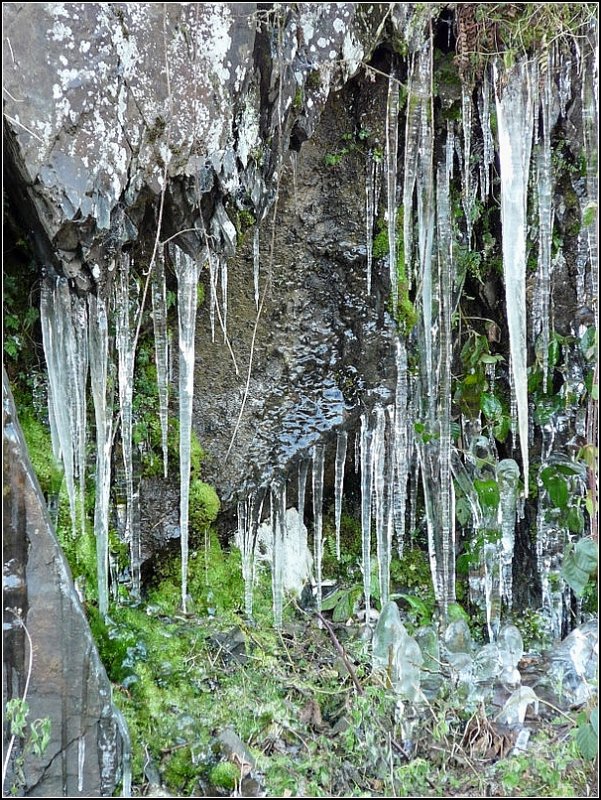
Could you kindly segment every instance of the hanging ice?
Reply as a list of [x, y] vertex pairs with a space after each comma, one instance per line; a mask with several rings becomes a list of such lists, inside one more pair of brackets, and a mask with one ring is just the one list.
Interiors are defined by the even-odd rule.
[[502, 710], [496, 719], [499, 723], [510, 726], [520, 725], [524, 723], [528, 706], [532, 704], [534, 713], [538, 715], [539, 699], [533, 689], [529, 687], [524, 686], [515, 690], [506, 702]]
[[545, 56], [543, 73], [540, 78], [540, 103], [542, 123], [542, 139], [539, 145], [536, 161], [539, 224], [538, 263], [533, 306], [533, 338], [540, 337], [538, 345], [538, 356], [541, 362], [543, 377], [543, 392], [547, 392], [548, 354], [550, 334], [551, 268], [552, 264], [551, 257], [554, 207], [553, 202], [553, 174], [551, 152], [551, 136], [553, 101], [552, 62], [550, 50]]
[[394, 418], [394, 431], [393, 435], [395, 479], [392, 483], [393, 487], [393, 503], [394, 523], [399, 557], [402, 557], [405, 537], [405, 523], [409, 466], [412, 455], [409, 440], [408, 430], [410, 425], [408, 404], [407, 355], [405, 344], [401, 337], [397, 336], [395, 344], [396, 352], [397, 384], [396, 383]]
[[335, 466], [335, 524], [336, 546], [336, 557], [340, 560], [340, 539], [341, 519], [344, 477], [348, 436], [347, 431], [339, 431], [337, 434], [337, 442]]
[[164, 477], [167, 478], [168, 472], [168, 396], [169, 346], [167, 324], [167, 302], [163, 252], [161, 250], [155, 262], [152, 278], [152, 307], [154, 334], [154, 344], [157, 373], [157, 384], [159, 400], [159, 416], [161, 428], [161, 437]]
[[299, 462], [298, 471], [298, 476], [297, 485], [298, 489], [297, 494], [298, 498], [297, 501], [300, 521], [304, 521], [304, 515], [305, 501], [307, 477], [310, 460], [308, 458], [304, 458]]
[[490, 174], [495, 158], [494, 142], [491, 129], [490, 118], [490, 83], [488, 73], [486, 69], [483, 76], [478, 102], [483, 143], [483, 151], [482, 162], [480, 166], [480, 172], [481, 196], [482, 202], [486, 202], [490, 194]]
[[397, 247], [397, 201], [396, 197], [397, 185], [398, 120], [399, 112], [399, 91], [398, 82], [392, 74], [389, 79], [386, 119], [386, 153], [387, 209], [388, 236], [389, 250], [389, 268], [393, 315], [396, 320], [398, 305]]
[[217, 305], [217, 287], [219, 262], [218, 257], [211, 252], [209, 252], [208, 258], [209, 274], [210, 292], [209, 311], [211, 331], [211, 339], [213, 343], [215, 340], [215, 312]]
[[362, 564], [363, 580], [366, 614], [366, 624], [369, 624], [371, 584], [371, 516], [372, 494], [372, 433], [370, 429], [368, 416], [365, 412], [361, 417], [361, 446], [360, 450], [361, 472], [361, 518], [362, 540]]
[[380, 179], [380, 167], [370, 150], [366, 165], [366, 242], [367, 264], [366, 272], [367, 286], [367, 295], [371, 294], [373, 256], [373, 239], [374, 223], [379, 201]]
[[322, 570], [323, 548], [323, 490], [324, 468], [324, 446], [320, 444], [314, 446], [313, 453], [312, 482], [313, 498], [314, 538], [314, 553], [316, 588], [316, 599], [318, 612], [321, 612], [322, 593]]
[[279, 630], [282, 626], [284, 587], [284, 569], [286, 526], [286, 481], [282, 479], [273, 483], [271, 489], [271, 497], [272, 517], [271, 521], [272, 531], [272, 594], [274, 627]]
[[[524, 479], [524, 495], [528, 496], [529, 455], [528, 440], [527, 353], [526, 318], [526, 247], [528, 179], [533, 127], [532, 66], [523, 58], [504, 76], [506, 83], [501, 96], [496, 94], [501, 186], [501, 205], [503, 264], [512, 369], [515, 389], [522, 464]], [[499, 83], [495, 74], [495, 86]]]
[[236, 539], [236, 543], [241, 552], [242, 570], [245, 589], [245, 613], [248, 618], [252, 619], [253, 603], [253, 592], [255, 580], [256, 549], [258, 534], [258, 529], [261, 517], [264, 495], [253, 491], [249, 493], [243, 501], [239, 501], [237, 506], [238, 516], [238, 525]]
[[502, 535], [501, 546], [502, 550], [501, 577], [501, 592], [504, 603], [508, 609], [512, 609], [512, 585], [513, 563], [519, 475], [519, 467], [513, 459], [504, 459], [497, 465], [497, 474], [500, 496], [501, 529]]
[[378, 572], [381, 604], [384, 605], [388, 602], [389, 588], [390, 553], [386, 520], [387, 513], [385, 506], [386, 456], [386, 419], [384, 409], [379, 407], [374, 410], [375, 422], [373, 429], [373, 481], [376, 533]]
[[445, 163], [439, 167], [437, 178], [437, 207], [438, 253], [440, 280], [440, 327], [438, 413], [440, 434], [439, 451], [440, 475], [441, 543], [443, 600], [445, 614], [449, 603], [455, 602], [455, 504], [454, 487], [451, 475], [451, 394], [452, 335], [451, 331], [452, 293], [454, 268], [449, 196], [453, 157], [454, 133], [449, 123], [447, 134], [447, 142]]
[[228, 304], [228, 268], [226, 256], [221, 257], [221, 268], [220, 272], [221, 276], [222, 306], [221, 320], [224, 342], [227, 342], [227, 326]]
[[98, 596], [98, 606], [100, 614], [104, 616], [108, 613], [108, 543], [113, 413], [113, 402], [112, 391], [107, 396], [109, 369], [109, 338], [106, 306], [103, 300], [91, 294], [88, 296], [89, 312], [89, 344], [91, 387], [94, 405], [96, 432], [96, 484], [94, 518], [94, 529], [96, 544]]
[[40, 310], [44, 350], [48, 373], [48, 403], [53, 452], [56, 459], [62, 460], [70, 508], [73, 536], [76, 536], [77, 510], [75, 483], [79, 480], [79, 497], [82, 531], [84, 527], [86, 415], [86, 388], [88, 365], [88, 332], [86, 302], [70, 294], [67, 279], [58, 277], [43, 282], [41, 291]]
[[191, 433], [193, 406], [195, 341], [197, 300], [197, 289], [199, 273], [199, 264], [175, 245], [172, 251], [178, 286], [179, 371], [179, 423], [180, 489], [180, 529], [181, 543], [182, 609], [186, 614], [187, 606], [187, 590], [190, 469], [191, 465]]
[[[132, 595], [137, 598], [140, 592], [140, 566], [141, 562], [140, 535], [134, 521], [134, 484], [132, 446], [132, 406], [135, 356], [134, 333], [131, 324], [130, 314], [136, 320], [138, 312], [138, 299], [139, 286], [136, 280], [130, 282], [130, 257], [128, 253], [122, 253], [119, 271], [115, 283], [115, 300], [116, 344], [118, 355], [119, 398], [120, 402], [122, 453], [125, 476], [126, 498], [125, 537], [130, 546], [130, 567], [132, 579]], [[130, 297], [130, 285], [134, 290], [134, 297]]]
[[255, 303], [257, 310], [259, 307], [259, 300], [260, 292], [259, 288], [260, 268], [260, 238], [258, 224], [254, 231], [253, 238], [253, 273], [254, 291]]

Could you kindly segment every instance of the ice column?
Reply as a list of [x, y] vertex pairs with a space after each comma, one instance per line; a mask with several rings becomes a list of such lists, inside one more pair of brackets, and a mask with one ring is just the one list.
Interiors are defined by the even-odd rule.
[[324, 468], [324, 446], [320, 444], [314, 446], [313, 453], [312, 484], [313, 494], [314, 538], [314, 549], [316, 590], [317, 610], [321, 612], [322, 590], [322, 570], [323, 548], [323, 490]]
[[[526, 247], [528, 178], [533, 129], [532, 66], [523, 58], [505, 76], [506, 84], [500, 96], [497, 90], [496, 101], [499, 141], [503, 267], [504, 273], [511, 360], [517, 407], [518, 424], [524, 481], [524, 494], [528, 496], [529, 451], [528, 441], [527, 352], [526, 317]], [[497, 74], [494, 83], [498, 85]]]
[[94, 405], [96, 430], [96, 486], [94, 520], [94, 530], [96, 543], [98, 595], [99, 613], [105, 617], [108, 612], [108, 556], [109, 544], [108, 540], [113, 414], [113, 404], [112, 391], [107, 396], [109, 369], [109, 338], [107, 312], [105, 302], [91, 294], [88, 296], [89, 314], [89, 345], [91, 386]]
[[174, 244], [172, 251], [178, 286], [179, 373], [179, 428], [180, 440], [179, 445], [180, 467], [180, 529], [181, 543], [182, 609], [186, 614], [187, 608], [188, 537], [189, 531], [189, 503], [191, 452], [191, 436], [193, 405], [196, 318], [197, 302], [197, 288], [199, 273], [199, 264]]
[[155, 262], [151, 287], [154, 333], [155, 357], [157, 372], [157, 384], [159, 400], [159, 420], [160, 418], [164, 477], [167, 478], [168, 472], [168, 396], [169, 346], [167, 326], [167, 308], [166, 287], [164, 265], [164, 254], [160, 252]]
[[[338, 431], [337, 436], [337, 442], [335, 466], [335, 522], [336, 544], [336, 553], [337, 559], [340, 559], [340, 539], [341, 517], [343, 492], [344, 474], [346, 458], [348, 435], [346, 431]], [[299, 508], [299, 513], [302, 513]]]

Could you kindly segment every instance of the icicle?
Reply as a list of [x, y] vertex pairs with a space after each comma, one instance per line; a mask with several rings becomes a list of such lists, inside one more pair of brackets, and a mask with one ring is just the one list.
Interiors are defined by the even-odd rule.
[[442, 563], [440, 551], [440, 542], [437, 533], [438, 516], [436, 502], [436, 495], [434, 491], [434, 481], [432, 465], [423, 442], [418, 441], [417, 448], [421, 471], [427, 534], [429, 562], [435, 598], [439, 608], [444, 609], [446, 604], [444, 587], [442, 581]]
[[309, 459], [303, 459], [299, 462], [298, 471], [298, 478], [297, 482], [298, 488], [298, 496], [297, 500], [300, 526], [302, 526], [304, 519], [305, 498], [308, 469], [310, 463]]
[[397, 185], [398, 120], [399, 112], [399, 94], [398, 81], [390, 74], [388, 91], [386, 121], [386, 166], [387, 188], [387, 212], [389, 255], [389, 268], [393, 315], [397, 319], [398, 303], [397, 247], [397, 201], [396, 197]]
[[79, 793], [83, 792], [85, 759], [86, 750], [85, 743], [85, 733], [78, 738], [78, 791]]
[[385, 466], [386, 447], [385, 443], [386, 423], [384, 408], [379, 407], [372, 413], [375, 417], [375, 423], [373, 427], [373, 482], [377, 547], [378, 567], [378, 573], [380, 589], [380, 599], [383, 606], [388, 601], [389, 589], [389, 570], [390, 554], [387, 549], [387, 531], [385, 525], [384, 490], [385, 482]]
[[451, 476], [451, 393], [452, 337], [451, 326], [453, 277], [454, 269], [450, 209], [450, 178], [452, 167], [454, 136], [451, 123], [449, 123], [447, 135], [446, 164], [439, 166], [437, 179], [438, 195], [437, 215], [438, 219], [438, 252], [440, 276], [440, 320], [439, 377], [439, 422], [440, 436], [439, 447], [441, 526], [442, 587], [445, 615], [449, 604], [455, 601], [455, 526], [453, 482]]
[[589, 250], [590, 278], [589, 282], [590, 294], [587, 305], [595, 311], [595, 323], [598, 328], [598, 301], [597, 297], [599, 285], [598, 278], [598, 206], [599, 198], [598, 175], [599, 96], [598, 73], [598, 54], [599, 50], [597, 22], [592, 19], [587, 37], [590, 49], [582, 69], [581, 87], [583, 140], [586, 159], [586, 175], [587, 203], [583, 211], [583, 216], [588, 215], [585, 227], [588, 238]]
[[224, 255], [221, 259], [221, 268], [220, 272], [221, 276], [222, 306], [222, 323], [224, 342], [227, 342], [227, 326], [228, 304], [228, 269], [227, 260]]
[[242, 570], [245, 589], [245, 615], [251, 620], [253, 609], [253, 592], [255, 580], [256, 549], [258, 530], [261, 518], [264, 497], [264, 493], [250, 492], [244, 501], [240, 501], [237, 506], [238, 516], [238, 526], [236, 538], [236, 543], [241, 552]]
[[380, 167], [378, 162], [370, 151], [367, 161], [366, 168], [366, 242], [367, 264], [366, 274], [367, 284], [367, 295], [371, 294], [373, 256], [374, 223], [379, 203], [380, 187]]
[[371, 541], [372, 469], [373, 458], [372, 451], [372, 432], [369, 426], [369, 419], [367, 414], [362, 414], [361, 419], [361, 448], [360, 452], [361, 470], [361, 516], [362, 538], [362, 566], [365, 602], [366, 616], [366, 624], [369, 625], [370, 613], [371, 573]]
[[481, 174], [481, 196], [482, 202], [486, 202], [490, 194], [490, 180], [491, 168], [494, 163], [495, 154], [493, 137], [490, 122], [490, 83], [488, 75], [488, 70], [485, 70], [480, 88], [479, 103], [479, 111], [483, 143], [483, 150], [482, 163], [480, 168]]
[[340, 538], [341, 518], [344, 476], [348, 436], [347, 431], [338, 431], [337, 436], [337, 443], [335, 467], [335, 521], [336, 543], [336, 556], [339, 561], [340, 558]]
[[407, 89], [405, 138], [403, 194], [403, 232], [404, 258], [407, 280], [411, 282], [413, 262], [413, 198], [416, 180], [421, 122], [421, 96], [419, 82], [416, 75], [416, 63], [417, 55], [414, 54], [409, 66]]
[[86, 386], [88, 365], [87, 320], [85, 301], [71, 296], [67, 279], [57, 278], [42, 283], [40, 307], [44, 350], [48, 373], [48, 403], [53, 452], [56, 457], [62, 459], [70, 509], [73, 536], [76, 536], [77, 518], [75, 481], [79, 480], [82, 530], [84, 526], [86, 412]]
[[91, 294], [88, 296], [89, 312], [89, 343], [91, 384], [95, 415], [96, 431], [96, 484], [94, 522], [94, 530], [96, 542], [98, 597], [99, 613], [105, 617], [108, 612], [108, 558], [109, 544], [108, 540], [113, 414], [112, 392], [107, 396], [109, 365], [109, 342], [107, 313], [104, 301]]
[[259, 288], [260, 268], [260, 237], [259, 228], [258, 224], [254, 231], [253, 240], [253, 269], [254, 289], [254, 293], [256, 308], [259, 309], [259, 304], [260, 292]]
[[314, 551], [315, 569], [317, 610], [321, 613], [322, 591], [322, 570], [323, 548], [323, 490], [324, 468], [324, 446], [319, 444], [314, 446], [313, 453], [312, 482], [313, 498], [314, 536]]
[[512, 577], [518, 490], [519, 472], [519, 467], [513, 459], [504, 459], [498, 464], [497, 473], [500, 495], [501, 530], [502, 534], [501, 546], [502, 550], [501, 565], [501, 594], [506, 607], [511, 610], [512, 604]]
[[179, 422], [180, 490], [180, 517], [182, 592], [182, 608], [185, 614], [187, 610], [188, 533], [189, 523], [189, 499], [191, 455], [191, 433], [193, 406], [197, 289], [199, 273], [199, 264], [175, 245], [172, 250], [178, 286], [179, 372]]
[[208, 259], [209, 271], [210, 293], [209, 311], [211, 331], [211, 341], [215, 342], [215, 311], [217, 303], [217, 287], [218, 273], [217, 269], [219, 265], [218, 259], [213, 253], [209, 253]]
[[282, 479], [272, 484], [271, 492], [273, 541], [272, 550], [273, 557], [272, 564], [272, 591], [274, 626], [277, 630], [282, 628], [284, 586], [284, 565], [286, 530], [286, 481]]
[[164, 264], [164, 256], [161, 250], [156, 260], [152, 280], [152, 301], [155, 357], [157, 372], [157, 384], [159, 400], [159, 418], [160, 420], [164, 478], [168, 477], [168, 394], [169, 348], [167, 324], [167, 303]]
[[548, 362], [548, 353], [550, 338], [551, 265], [552, 234], [553, 224], [553, 179], [551, 153], [551, 115], [553, 103], [552, 86], [552, 67], [550, 54], [546, 53], [546, 68], [541, 76], [541, 110], [543, 126], [542, 139], [537, 156], [537, 184], [539, 223], [539, 238], [538, 265], [534, 297], [533, 331], [534, 337], [540, 336], [538, 352], [543, 374], [543, 392], [547, 392]]
[[465, 215], [467, 234], [467, 247], [471, 249], [474, 214], [477, 192], [477, 183], [473, 179], [471, 161], [471, 150], [473, 107], [471, 87], [462, 84], [462, 122], [464, 142], [463, 172], [462, 179], [462, 202]]
[[355, 474], [358, 474], [359, 472], [361, 461], [361, 431], [359, 430], [355, 432], [354, 447], [354, 466]]
[[[115, 285], [116, 344], [118, 353], [119, 399], [120, 403], [122, 452], [125, 475], [126, 499], [125, 537], [130, 546], [130, 565], [132, 580], [132, 593], [135, 598], [139, 597], [140, 589], [140, 569], [141, 557], [139, 532], [134, 525], [134, 503], [132, 441], [132, 405], [135, 355], [134, 344], [134, 334], [130, 322], [130, 258], [129, 253], [122, 253], [121, 266]], [[138, 313], [137, 295], [133, 305], [134, 319]], [[136, 290], [140, 289], [135, 282]]]
[[512, 369], [515, 389], [525, 496], [528, 497], [528, 480], [529, 464], [528, 441], [527, 350], [526, 321], [526, 287], [525, 282], [526, 264], [527, 200], [529, 166], [533, 126], [533, 105], [529, 65], [523, 59], [505, 76], [507, 81], [502, 97], [496, 94], [501, 185], [501, 205], [503, 262]]
[[394, 429], [393, 439], [394, 449], [395, 478], [393, 482], [393, 507], [394, 521], [399, 557], [402, 558], [405, 535], [405, 521], [410, 452], [408, 437], [408, 394], [407, 371], [407, 357], [405, 343], [398, 335], [396, 341], [396, 357], [397, 379], [395, 398]]

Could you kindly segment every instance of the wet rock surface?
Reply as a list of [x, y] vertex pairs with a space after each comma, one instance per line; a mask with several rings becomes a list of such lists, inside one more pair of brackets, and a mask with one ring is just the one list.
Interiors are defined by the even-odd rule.
[[[27, 681], [28, 724], [39, 719], [50, 719], [50, 739], [41, 756], [33, 755], [26, 739], [15, 739], [4, 789], [9, 794], [13, 785], [17, 793], [32, 797], [65, 796], [111, 796], [120, 780], [122, 740], [112, 701], [112, 690], [75, 590], [69, 570], [49, 520], [44, 500], [30, 463], [5, 373], [3, 383], [3, 517], [4, 594], [3, 703], [23, 697]], [[31, 675], [28, 682], [29, 645], [24, 625], [34, 646]], [[5, 726], [3, 752], [7, 753], [9, 735]], [[15, 767], [15, 759], [23, 756], [22, 770]]]

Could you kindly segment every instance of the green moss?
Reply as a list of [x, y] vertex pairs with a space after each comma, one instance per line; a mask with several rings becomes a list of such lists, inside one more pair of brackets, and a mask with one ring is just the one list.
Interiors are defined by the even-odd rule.
[[305, 85], [308, 90], [315, 91], [321, 88], [322, 82], [320, 71], [317, 69], [310, 71], [307, 76], [306, 80]]
[[212, 769], [210, 775], [210, 781], [213, 786], [224, 789], [229, 790], [233, 789], [240, 777], [240, 771], [232, 762], [221, 762]]
[[170, 756], [164, 770], [164, 779], [171, 789], [177, 789], [188, 797], [188, 793], [194, 789], [197, 778], [197, 771], [192, 760], [192, 752], [190, 746], [187, 746], [176, 749]]
[[198, 479], [194, 479], [190, 485], [190, 496], [189, 509], [190, 522], [196, 530], [200, 530], [204, 528], [215, 520], [220, 510], [220, 500], [214, 488], [210, 485]]
[[293, 100], [292, 105], [292, 109], [297, 112], [301, 110], [303, 103], [304, 95], [302, 87], [298, 87]]
[[45, 426], [29, 407], [25, 406], [19, 409], [19, 419], [32, 464], [43, 492], [47, 496], [53, 496], [59, 493], [63, 479], [62, 469], [54, 459], [49, 428]]

